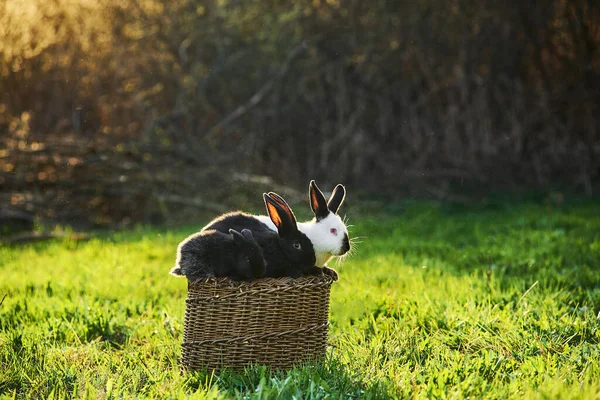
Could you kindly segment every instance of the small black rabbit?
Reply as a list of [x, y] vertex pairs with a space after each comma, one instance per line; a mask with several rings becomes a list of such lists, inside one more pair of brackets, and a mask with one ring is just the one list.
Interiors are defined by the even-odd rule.
[[205, 230], [191, 235], [178, 245], [176, 266], [169, 272], [175, 276], [185, 276], [190, 280], [194, 280], [204, 276], [226, 276], [236, 280], [248, 280], [261, 277], [265, 274], [265, 263], [262, 250], [255, 240], [251, 231], [247, 229], [242, 229], [241, 233], [233, 229], [228, 229], [229, 234], [213, 230]]
[[287, 203], [280, 197], [276, 198], [270, 194], [262, 194], [270, 218], [277, 229], [277, 233], [252, 215], [241, 212], [234, 212], [223, 215], [210, 222], [202, 231], [209, 230], [215, 230], [226, 233], [229, 229], [250, 229], [263, 251], [266, 267], [265, 277], [299, 277], [321, 271], [315, 267], [316, 258], [312, 243], [307, 236], [298, 230], [295, 216]]

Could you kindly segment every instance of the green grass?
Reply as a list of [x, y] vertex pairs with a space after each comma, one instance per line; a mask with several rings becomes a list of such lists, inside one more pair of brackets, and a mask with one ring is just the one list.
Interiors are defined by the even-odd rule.
[[364, 237], [353, 257], [336, 266], [341, 277], [332, 290], [330, 345], [325, 365], [300, 367], [288, 373], [275, 373], [262, 368], [250, 368], [243, 374], [179, 374], [186, 282], [166, 275], [174, 260], [176, 244], [195, 228], [173, 230], [141, 229], [83, 243], [67, 241], [0, 249], [0, 297], [7, 295], [0, 309], [0, 392], [7, 397], [88, 397], [95, 398], [140, 397], [275, 398], [413, 398], [600, 398], [600, 208], [589, 202], [550, 208], [530, 202], [520, 203], [499, 202], [495, 206], [469, 208], [421, 203], [409, 204], [365, 218], [358, 209], [351, 215], [353, 235]]

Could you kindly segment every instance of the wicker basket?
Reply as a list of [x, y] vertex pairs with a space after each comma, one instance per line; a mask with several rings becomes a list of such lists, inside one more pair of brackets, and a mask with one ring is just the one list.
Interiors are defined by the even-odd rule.
[[240, 369], [249, 364], [267, 365], [275, 369], [287, 369], [300, 362], [321, 359], [326, 352], [330, 290], [333, 279], [327, 275], [298, 278], [266, 278], [248, 282], [236, 282], [226, 278], [205, 278], [188, 284], [188, 297], [186, 301], [182, 363], [184, 368], [192, 370], [207, 368], [217, 370], [223, 368]]

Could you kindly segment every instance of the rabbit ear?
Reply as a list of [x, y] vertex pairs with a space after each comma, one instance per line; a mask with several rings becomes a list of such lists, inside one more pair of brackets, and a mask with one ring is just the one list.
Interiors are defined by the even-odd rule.
[[268, 195], [271, 199], [279, 204], [282, 208], [286, 209], [290, 209], [290, 208], [286, 201], [281, 196], [274, 192], [269, 192]]
[[325, 197], [316, 184], [314, 180], [311, 180], [309, 187], [309, 195], [311, 207], [316, 219], [319, 220], [325, 218], [329, 215], [329, 211]]
[[337, 214], [339, 208], [345, 199], [346, 191], [344, 185], [338, 184], [334, 189], [330, 197], [327, 205], [329, 210], [335, 214]]
[[291, 208], [288, 204], [283, 197], [274, 192], [270, 192], [268, 195], [269, 198], [279, 204], [279, 205], [284, 212], [287, 217], [294, 228], [296, 228], [296, 218]]
[[241, 232], [241, 233], [246, 240], [251, 242], [255, 242], [254, 236], [253, 236], [252, 232], [248, 229], [243, 229]]
[[283, 203], [281, 203], [279, 199], [276, 200], [267, 194], [263, 194], [264, 201], [270, 218], [271, 220], [277, 228], [280, 235], [283, 234], [292, 232], [297, 230], [296, 221], [295, 216], [285, 201], [282, 198]]
[[233, 229], [229, 229], [229, 232], [232, 236], [235, 244], [239, 245], [244, 244], [246, 240], [244, 236], [239, 232]]

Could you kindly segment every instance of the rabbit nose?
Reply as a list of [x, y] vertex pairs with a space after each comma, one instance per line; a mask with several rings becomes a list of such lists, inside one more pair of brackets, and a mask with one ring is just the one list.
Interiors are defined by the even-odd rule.
[[350, 249], [350, 244], [349, 239], [347, 234], [345, 234], [342, 242], [341, 253], [340, 255], [347, 253]]

